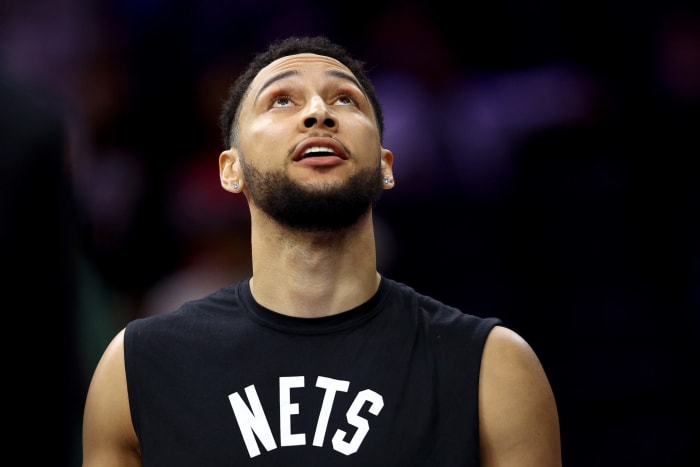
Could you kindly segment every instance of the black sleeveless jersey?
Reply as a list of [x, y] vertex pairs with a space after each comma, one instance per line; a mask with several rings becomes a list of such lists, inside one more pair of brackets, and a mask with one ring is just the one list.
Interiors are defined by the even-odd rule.
[[140, 445], [144, 467], [293, 466], [479, 466], [478, 407], [478, 382], [484, 341], [499, 319], [475, 317], [416, 292], [410, 287], [383, 277], [377, 293], [367, 302], [342, 314], [319, 318], [296, 318], [277, 313], [260, 306], [252, 297], [247, 279], [198, 300], [186, 303], [176, 311], [135, 320], [127, 325], [124, 340], [126, 373], [132, 420]]

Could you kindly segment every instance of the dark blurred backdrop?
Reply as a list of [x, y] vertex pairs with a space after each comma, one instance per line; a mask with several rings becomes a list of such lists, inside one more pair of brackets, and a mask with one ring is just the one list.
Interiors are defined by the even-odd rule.
[[[689, 1], [490, 1], [454, 5], [439, 1], [334, 3], [306, 0], [215, 1], [209, 0], [5, 0], [0, 6], [0, 66], [8, 83], [1, 107], [4, 195], [1, 230], [26, 232], [2, 237], [10, 278], [6, 294], [33, 303], [30, 313], [18, 307], [26, 330], [42, 337], [23, 350], [62, 356], [25, 372], [24, 384], [60, 395], [61, 408], [35, 437], [38, 445], [53, 431], [65, 441], [53, 465], [80, 466], [80, 427], [84, 395], [97, 359], [113, 335], [131, 318], [169, 311], [186, 299], [198, 297], [249, 274], [247, 206], [219, 187], [217, 158], [222, 146], [216, 117], [228, 86], [254, 52], [288, 34], [324, 34], [342, 43], [367, 63], [386, 111], [385, 145], [395, 153], [396, 189], [386, 193], [376, 210], [380, 272], [477, 316], [499, 316], [533, 345], [549, 375], [560, 411], [565, 466], [689, 466], [698, 460], [698, 341], [700, 337], [700, 170], [700, 4]], [[15, 110], [20, 95], [39, 103], [38, 115]], [[55, 150], [31, 146], [47, 136]], [[46, 276], [51, 274], [59, 291], [45, 290]], [[27, 170], [20, 160], [47, 160]]]

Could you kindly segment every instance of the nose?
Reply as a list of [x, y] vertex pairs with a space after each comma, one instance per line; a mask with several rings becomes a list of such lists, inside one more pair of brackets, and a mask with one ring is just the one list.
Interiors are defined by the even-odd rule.
[[319, 96], [314, 96], [309, 102], [302, 116], [302, 120], [301, 122], [304, 129], [310, 129], [319, 126], [331, 129], [337, 129], [338, 123], [336, 118], [322, 98]]

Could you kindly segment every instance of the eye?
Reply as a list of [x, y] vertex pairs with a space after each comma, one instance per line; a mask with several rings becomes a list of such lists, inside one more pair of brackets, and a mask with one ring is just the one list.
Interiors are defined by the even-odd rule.
[[270, 107], [273, 108], [282, 108], [289, 107], [293, 105], [293, 102], [290, 97], [286, 96], [276, 96], [270, 100]]
[[339, 105], [344, 106], [355, 106], [358, 104], [357, 103], [353, 97], [349, 95], [341, 95], [337, 97], [335, 102]]

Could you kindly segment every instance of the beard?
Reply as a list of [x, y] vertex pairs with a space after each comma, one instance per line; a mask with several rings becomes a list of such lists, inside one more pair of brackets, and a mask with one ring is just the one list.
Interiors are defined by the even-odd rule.
[[366, 169], [352, 176], [340, 186], [324, 186], [312, 188], [306, 188], [295, 182], [282, 170], [263, 172], [249, 165], [241, 158], [242, 170], [251, 200], [264, 212], [282, 225], [296, 230], [308, 232], [331, 232], [343, 230], [353, 225], [376, 204], [383, 191], [381, 168], [379, 164], [375, 167]]

